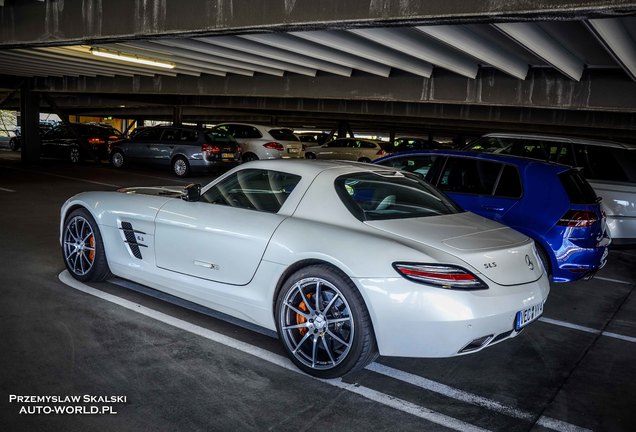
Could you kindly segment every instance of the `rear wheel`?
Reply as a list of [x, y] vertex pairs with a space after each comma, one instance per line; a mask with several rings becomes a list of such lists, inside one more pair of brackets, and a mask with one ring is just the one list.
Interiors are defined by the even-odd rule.
[[11, 138], [9, 141], [9, 149], [12, 151], [17, 151], [20, 147], [17, 139], [15, 138]]
[[377, 348], [369, 314], [360, 294], [355, 286], [347, 276], [332, 268], [324, 265], [314, 265], [299, 270], [287, 279], [278, 295], [276, 305], [276, 320], [279, 337], [290, 359], [304, 372], [320, 378], [334, 378], [362, 368], [375, 359], [377, 355]]
[[73, 163], [78, 163], [81, 161], [81, 157], [80, 150], [78, 146], [71, 146], [69, 152], [69, 160]]
[[358, 162], [369, 163], [372, 161], [368, 158], [364, 157], [358, 159]]
[[175, 158], [172, 163], [173, 172], [179, 177], [183, 178], [184, 177], [188, 177], [190, 174], [190, 166], [188, 162], [185, 158], [180, 156]]
[[305, 154], [305, 158], [308, 159], [316, 159], [316, 155], [312, 152], [306, 152]]
[[247, 153], [242, 156], [242, 160], [243, 162], [247, 162], [254, 161], [260, 159], [255, 154], [251, 153]]
[[120, 150], [114, 150], [111, 154], [110, 159], [112, 166], [116, 168], [123, 168], [125, 164], [125, 160], [124, 155]]
[[103, 241], [96, 222], [87, 210], [82, 208], [74, 211], [68, 215], [64, 224], [62, 240], [62, 251], [66, 267], [73, 277], [81, 281], [100, 281], [108, 278], [110, 274], [104, 250]]

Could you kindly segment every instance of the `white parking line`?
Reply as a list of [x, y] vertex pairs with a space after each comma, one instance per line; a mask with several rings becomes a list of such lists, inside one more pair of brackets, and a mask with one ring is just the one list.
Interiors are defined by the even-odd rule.
[[610, 278], [608, 278], [598, 276], [596, 276], [592, 279], [617, 283], [631, 285], [635, 283], [633, 282], [624, 281]]
[[[377, 363], [372, 363], [366, 367], [366, 369], [418, 387], [424, 389], [437, 393], [450, 398], [474, 405], [483, 407], [491, 411], [495, 412], [523, 420], [532, 421], [537, 417], [532, 413], [505, 405], [501, 403], [472, 393], [457, 389], [441, 383], [413, 374]], [[581, 432], [590, 430], [566, 422], [548, 417], [542, 416], [537, 420], [537, 424], [550, 429], [558, 431], [564, 431]]]
[[546, 323], [569, 328], [589, 333], [596, 334], [600, 334], [603, 336], [609, 337], [622, 340], [633, 343], [636, 343], [636, 337], [628, 336], [606, 331], [603, 331], [567, 322], [544, 317], [542, 317], [538, 320]]
[[0, 187], [0, 191], [9, 192], [14, 193], [12, 192], [16, 192], [16, 191], [11, 189], [5, 188]]
[[[287, 358], [216, 332], [204, 328], [144, 306], [90, 287], [76, 280], [65, 270], [58, 275], [60, 281], [72, 288], [118, 305], [125, 308], [169, 325], [194, 334], [254, 356], [296, 373], [302, 374], [298, 368]], [[371, 400], [454, 430], [481, 432], [487, 430], [401, 399], [393, 397], [369, 388], [355, 384], [346, 383], [339, 379], [324, 380], [318, 379], [318, 381], [352, 392]]]
[[81, 178], [68, 176], [57, 174], [50, 173], [23, 168], [1, 166], [4, 168], [21, 171], [25, 171], [41, 175], [56, 177], [71, 180], [99, 185], [104, 186], [115, 188], [121, 188], [122, 186], [117, 185], [113, 184], [94, 181]]

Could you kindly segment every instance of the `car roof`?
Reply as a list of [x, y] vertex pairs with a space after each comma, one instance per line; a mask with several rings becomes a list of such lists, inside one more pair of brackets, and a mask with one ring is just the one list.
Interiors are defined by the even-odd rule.
[[340, 175], [361, 172], [400, 171], [394, 168], [366, 163], [349, 161], [335, 160], [285, 159], [274, 159], [270, 160], [258, 160], [245, 163], [239, 166], [244, 169], [264, 169], [285, 172], [293, 174], [315, 176], [326, 171], [330, 171], [334, 177]]
[[600, 140], [588, 138], [573, 137], [553, 135], [541, 134], [504, 133], [492, 133], [481, 136], [481, 138], [487, 137], [500, 138], [513, 138], [537, 140], [547, 140], [561, 142], [569, 142], [576, 143], [599, 146], [608, 147], [621, 148], [631, 150], [636, 150], [636, 145], [617, 142], [609, 140]]
[[417, 155], [432, 155], [469, 157], [479, 159], [511, 164], [516, 166], [522, 168], [532, 165], [541, 165], [554, 167], [558, 172], [573, 169], [571, 166], [534, 159], [511, 155], [495, 153], [490, 153], [462, 150], [447, 150], [441, 149], [439, 150], [416, 150], [400, 152], [375, 160], [373, 163], [379, 163], [385, 160], [394, 159], [402, 156]]
[[292, 128], [283, 126], [271, 125], [265, 125], [252, 123], [234, 122], [225, 122], [217, 124], [214, 127], [225, 125], [233, 125], [250, 126], [261, 129], [268, 130], [266, 131], [273, 129], [288, 129], [293, 130]]

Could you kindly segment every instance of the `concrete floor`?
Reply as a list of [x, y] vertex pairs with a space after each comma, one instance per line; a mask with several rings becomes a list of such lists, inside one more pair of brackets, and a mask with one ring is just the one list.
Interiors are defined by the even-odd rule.
[[[116, 281], [91, 285], [92, 293], [81, 292], [57, 280], [63, 266], [58, 239], [59, 207], [70, 195], [87, 190], [111, 190], [116, 186], [183, 184], [166, 172], [141, 169], [120, 171], [92, 164], [70, 166], [61, 161], [44, 161], [39, 169], [21, 167], [18, 153], [0, 149], [0, 378], [0, 431], [52, 431], [303, 430], [389, 431], [404, 430], [490, 430], [513, 431], [565, 430], [636, 431], [636, 294], [636, 251], [612, 251], [606, 268], [592, 281], [553, 285], [542, 320], [530, 326], [521, 336], [472, 355], [446, 359], [381, 358], [367, 370], [334, 381], [322, 382], [289, 369], [278, 341], [268, 336], [118, 285]], [[20, 414], [21, 407], [47, 404], [10, 402], [11, 395], [66, 395], [126, 396], [126, 403], [109, 403], [118, 414], [84, 415]], [[210, 178], [200, 177], [194, 181], [205, 182]]]

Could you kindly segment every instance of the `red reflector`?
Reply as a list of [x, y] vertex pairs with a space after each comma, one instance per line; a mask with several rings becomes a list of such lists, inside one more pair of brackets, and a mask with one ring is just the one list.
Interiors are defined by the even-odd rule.
[[270, 142], [263, 145], [263, 146], [269, 149], [271, 149], [279, 151], [284, 151], [284, 147], [282, 144], [275, 142]]
[[88, 143], [91, 144], [104, 144], [105, 142], [103, 139], [94, 137], [92, 138], [88, 138]]
[[201, 148], [202, 152], [212, 153], [216, 154], [221, 152], [221, 148], [219, 146], [211, 144], [206, 143], [204, 144], [203, 144]]
[[380, 149], [376, 154], [377, 156], [381, 156], [385, 155], [385, 151], [382, 149]]
[[406, 275], [412, 276], [427, 277], [446, 280], [451, 281], [456, 281], [477, 280], [473, 275], [464, 273], [448, 274], [450, 273], [436, 273], [410, 269], [404, 268], [400, 268], [400, 272]]
[[557, 225], [561, 226], [574, 227], [587, 227], [591, 226], [598, 221], [598, 217], [594, 213], [589, 211], [585, 211], [569, 210], [559, 221]]

